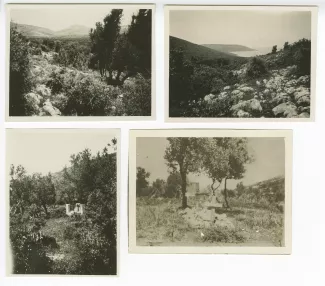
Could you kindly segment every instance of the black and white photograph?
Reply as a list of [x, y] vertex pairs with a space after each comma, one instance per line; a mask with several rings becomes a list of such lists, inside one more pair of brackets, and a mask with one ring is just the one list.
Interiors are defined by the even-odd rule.
[[213, 121], [217, 120], [248, 121], [314, 121], [314, 98], [315, 92], [317, 7], [277, 6], [165, 6], [165, 13], [165, 113], [167, 121]]
[[78, 4], [27, 4], [23, 5], [9, 4], [7, 8], [7, 49], [8, 58], [7, 117], [7, 121], [22, 121], [103, 120], [149, 120], [155, 117], [154, 76], [152, 72], [154, 68], [153, 27], [154, 5]]
[[129, 241], [130, 252], [141, 253], [205, 253], [290, 254], [291, 245], [291, 131], [259, 130], [240, 131], [229, 130], [131, 130], [130, 136], [129, 203]]
[[7, 235], [7, 275], [118, 275], [119, 231], [119, 161], [120, 131], [113, 129], [7, 129], [7, 147], [6, 151], [7, 157]]

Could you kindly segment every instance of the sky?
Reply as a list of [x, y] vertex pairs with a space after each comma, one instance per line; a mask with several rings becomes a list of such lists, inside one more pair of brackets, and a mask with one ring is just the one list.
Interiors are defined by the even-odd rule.
[[287, 41], [291, 43], [302, 38], [311, 39], [311, 12], [303, 11], [296, 11], [292, 12], [284, 11], [238, 11], [234, 10], [230, 11], [210, 10], [211, 11], [193, 10], [172, 10], [170, 13], [170, 35], [198, 44], [238, 44], [253, 48], [270, 47], [274, 45], [282, 46]]
[[[111, 5], [82, 5], [64, 6], [66, 5], [43, 7], [34, 7], [30, 5], [28, 8], [12, 8], [11, 12], [11, 20], [16, 23], [36, 26], [46, 28], [54, 31], [58, 31], [69, 27], [73, 25], [82, 25], [90, 28], [94, 28], [96, 22], [102, 22], [105, 16], [111, 12]], [[122, 26], [130, 24], [133, 13], [135, 13], [139, 10], [131, 7], [123, 10], [123, 17], [120, 22]]]
[[[67, 129], [63, 130], [57, 129], [40, 130], [30, 129], [23, 129], [21, 130], [9, 130], [7, 134], [7, 162], [10, 166], [12, 164], [16, 166], [20, 164], [26, 169], [27, 173], [31, 174], [37, 172], [45, 175], [49, 172], [57, 172], [62, 170], [64, 166], [69, 166], [70, 156], [82, 151], [88, 147], [94, 156], [98, 151], [102, 151], [107, 144], [114, 138], [112, 131], [106, 130], [99, 131], [97, 130], [72, 130]], [[107, 152], [112, 153], [113, 149], [109, 147]]]
[[[241, 180], [245, 185], [249, 185], [268, 179], [278, 176], [285, 176], [285, 149], [284, 138], [248, 138], [248, 152], [254, 156], [255, 160], [254, 162], [246, 166], [246, 172], [245, 177]], [[137, 167], [142, 167], [151, 174], [149, 180], [151, 182], [159, 178], [166, 180], [169, 174], [164, 157], [165, 150], [168, 145], [168, 142], [166, 138], [158, 137], [137, 137], [137, 152], [136, 163]], [[189, 174], [189, 180], [192, 182], [199, 182], [201, 191], [211, 183], [211, 179], [204, 175]], [[230, 180], [226, 183], [230, 189], [234, 188], [239, 181]]]

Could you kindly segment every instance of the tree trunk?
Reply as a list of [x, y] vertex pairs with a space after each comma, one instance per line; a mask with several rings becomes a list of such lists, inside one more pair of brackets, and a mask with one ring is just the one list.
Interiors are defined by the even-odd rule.
[[47, 204], [42, 204], [44, 210], [46, 215], [48, 215], [48, 211], [46, 205]]
[[[212, 196], [216, 196], [216, 193], [217, 189], [220, 187], [222, 180], [217, 187], [214, 187], [214, 186], [216, 182], [216, 180], [213, 180], [213, 182], [211, 186], [210, 187], [212, 191]], [[216, 197], [217, 202], [220, 203], [219, 199]]]
[[116, 81], [121, 82], [120, 78], [121, 74], [121, 71], [119, 70], [118, 69], [116, 77]]
[[226, 208], [230, 208], [229, 205], [228, 200], [227, 185], [227, 178], [225, 178], [224, 187], [224, 198], [225, 200]]
[[182, 183], [181, 187], [182, 199], [182, 207], [183, 209], [187, 208], [187, 204], [186, 187], [186, 173], [182, 170], [180, 170], [181, 177]]

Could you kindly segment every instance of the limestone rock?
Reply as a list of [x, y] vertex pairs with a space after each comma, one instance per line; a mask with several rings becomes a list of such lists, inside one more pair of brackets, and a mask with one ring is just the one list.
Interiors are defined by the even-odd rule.
[[281, 93], [277, 95], [275, 95], [277, 96], [273, 98], [272, 101], [273, 102], [277, 105], [290, 101], [290, 96], [289, 96], [285, 93]]
[[51, 94], [51, 90], [43, 84], [39, 85], [38, 85], [35, 90], [37, 94], [38, 93], [41, 96], [45, 98], [48, 98]]
[[204, 101], [209, 102], [211, 102], [214, 98], [215, 100], [216, 95], [212, 94], [208, 94], [210, 95], [206, 95], [204, 98]]
[[300, 114], [297, 116], [300, 118], [310, 118], [310, 114], [306, 112], [304, 112]]
[[280, 117], [285, 117], [290, 118], [294, 117], [298, 115], [297, 112], [297, 108], [293, 103], [289, 102], [284, 102], [286, 103], [281, 103], [281, 104], [273, 108], [272, 110], [275, 116]]
[[234, 114], [236, 114], [241, 110], [250, 113], [258, 113], [262, 111], [262, 107], [259, 100], [255, 99], [250, 99], [252, 100], [242, 101], [235, 105], [231, 107], [231, 111], [232, 110]]
[[310, 93], [308, 89], [303, 87], [299, 87], [295, 93], [294, 92], [294, 97], [298, 105], [302, 105], [307, 106], [305, 105], [310, 105]]
[[240, 91], [246, 92], [244, 93], [254, 92], [254, 89], [252, 87], [244, 86], [238, 89], [242, 90]]
[[60, 109], [59, 111], [56, 107], [55, 108], [52, 104], [48, 99], [44, 104], [42, 109], [45, 113], [45, 115], [56, 116], [60, 116], [61, 114]]

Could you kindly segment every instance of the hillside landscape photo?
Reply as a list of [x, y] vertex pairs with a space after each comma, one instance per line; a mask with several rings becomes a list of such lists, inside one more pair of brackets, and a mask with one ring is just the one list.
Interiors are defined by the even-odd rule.
[[16, 129], [7, 131], [8, 197], [8, 221], [7, 274], [13, 275], [118, 275], [118, 170], [119, 132], [114, 130], [88, 130], [32, 129], [26, 130]]
[[312, 68], [313, 51], [312, 47], [314, 10], [310, 8], [287, 9], [265, 7], [261, 9], [235, 7], [227, 9], [221, 7], [205, 9], [189, 7], [168, 7], [167, 11], [169, 19], [167, 26], [169, 33], [166, 39], [169, 43], [169, 73], [168, 114], [170, 118], [291, 118], [304, 120], [312, 117], [313, 83], [314, 70]]
[[[144, 251], [144, 246], [150, 253], [150, 247], [154, 247], [153, 254], [160, 247], [164, 249], [168, 247], [167, 253], [177, 253], [178, 249], [184, 247], [212, 249], [222, 252], [223, 247], [253, 248], [284, 249], [291, 244], [287, 239], [289, 233], [290, 199], [288, 184], [290, 180], [287, 158], [287, 138], [282, 136], [252, 137], [212, 137], [185, 137], [186, 132], [178, 131], [183, 137], [150, 136], [146, 137], [144, 133], [134, 139], [136, 143], [135, 152], [130, 171], [135, 173], [130, 182], [130, 221], [131, 245]], [[131, 187], [134, 183], [136, 180], [136, 187]], [[254, 250], [246, 250], [246, 254]], [[238, 253], [234, 249], [232, 253]], [[195, 253], [200, 253], [198, 249]]]
[[147, 9], [143, 6], [129, 5], [68, 5], [51, 4], [47, 5], [9, 5], [10, 17], [10, 40], [9, 81], [9, 117], [23, 116], [52, 118], [62, 116], [78, 117], [85, 116], [120, 117], [152, 117], [152, 89], [151, 85], [152, 71], [152, 8]]

